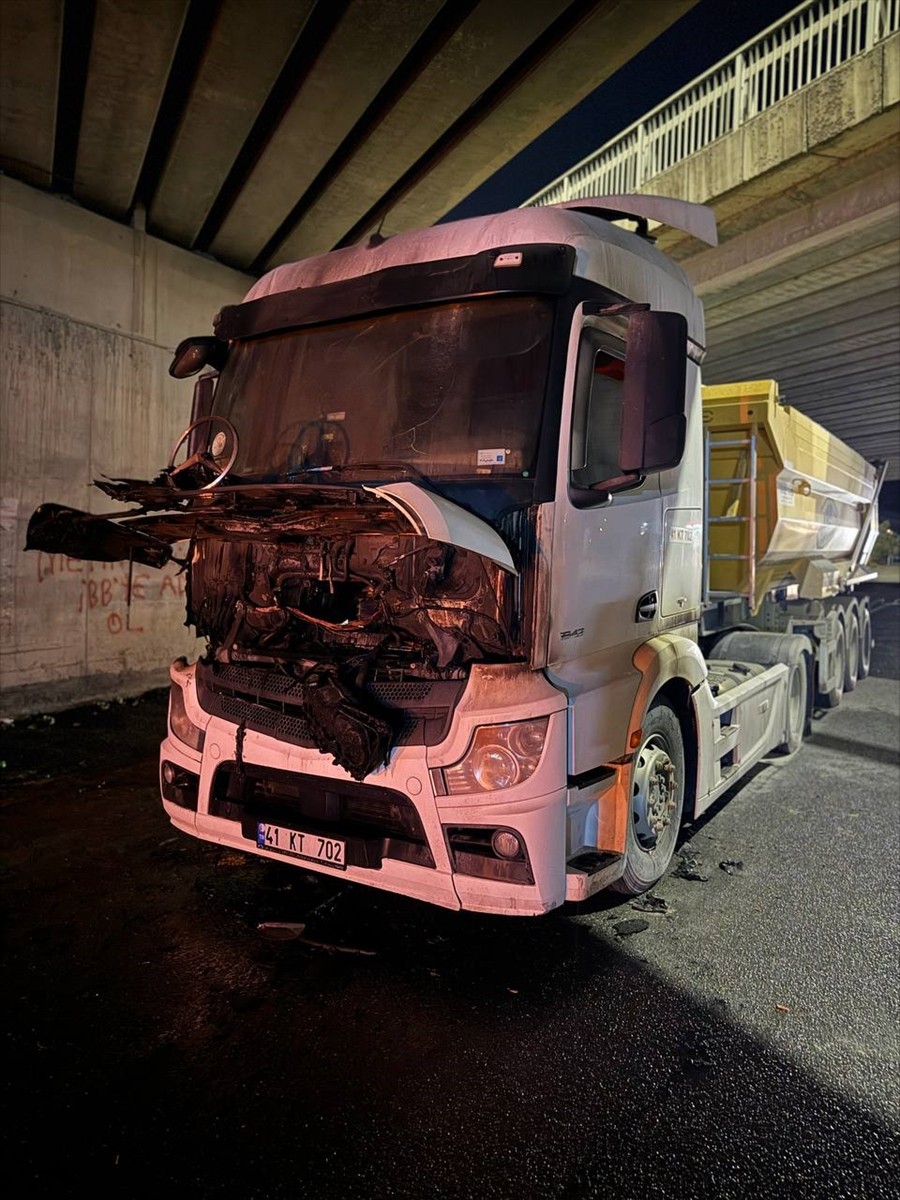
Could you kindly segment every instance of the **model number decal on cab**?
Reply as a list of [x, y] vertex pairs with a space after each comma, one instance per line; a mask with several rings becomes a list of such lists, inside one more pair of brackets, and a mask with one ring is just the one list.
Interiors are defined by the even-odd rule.
[[564, 640], [581, 637], [584, 633], [584, 627], [573, 629], [560, 632], [560, 639]]

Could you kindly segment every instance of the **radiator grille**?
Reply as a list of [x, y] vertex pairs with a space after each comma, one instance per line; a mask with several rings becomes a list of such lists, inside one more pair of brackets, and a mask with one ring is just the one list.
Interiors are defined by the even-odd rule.
[[[199, 702], [205, 711], [251, 730], [306, 748], [315, 748], [310, 728], [302, 710], [303, 684], [274, 670], [257, 667], [199, 663], [197, 669], [197, 685]], [[372, 683], [365, 688], [377, 703], [402, 714], [398, 745], [435, 745], [445, 737], [456, 704], [465, 686], [464, 681], [386, 681]]]

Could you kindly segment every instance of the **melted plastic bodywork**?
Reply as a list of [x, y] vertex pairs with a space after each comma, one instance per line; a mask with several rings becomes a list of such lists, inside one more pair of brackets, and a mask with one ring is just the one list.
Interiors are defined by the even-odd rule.
[[[384, 763], [400, 735], [402, 722], [365, 689], [378, 675], [395, 679], [438, 680], [460, 678], [471, 661], [517, 661], [528, 657], [519, 622], [512, 554], [498, 534], [484, 522], [440, 497], [440, 512], [455, 520], [469, 545], [483, 545], [483, 552], [429, 537], [421, 520], [369, 489], [294, 484], [227, 487], [178, 495], [158, 481], [111, 481], [98, 486], [118, 499], [142, 505], [118, 522], [54, 505], [42, 505], [29, 524], [27, 548], [97, 559], [130, 557], [146, 565], [161, 566], [173, 556], [171, 546], [188, 542], [187, 621], [207, 642], [206, 662], [271, 667], [301, 685], [303, 716], [317, 746], [358, 780]], [[417, 485], [407, 484], [405, 500], [427, 513], [436, 500]], [[452, 536], [447, 523], [437, 532], [443, 539]]]

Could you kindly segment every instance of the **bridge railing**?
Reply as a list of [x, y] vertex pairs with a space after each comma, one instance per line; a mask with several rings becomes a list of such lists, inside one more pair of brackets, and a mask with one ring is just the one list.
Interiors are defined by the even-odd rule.
[[808, 0], [759, 35], [523, 203], [520, 207], [548, 205], [596, 195], [613, 195], [633, 192], [655, 177], [856, 56], [867, 52], [900, 28], [900, 0]]

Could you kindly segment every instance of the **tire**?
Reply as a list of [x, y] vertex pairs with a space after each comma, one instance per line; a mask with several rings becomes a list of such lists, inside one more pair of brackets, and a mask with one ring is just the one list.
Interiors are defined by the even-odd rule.
[[626, 838], [625, 868], [622, 876], [610, 886], [612, 890], [628, 895], [637, 895], [647, 891], [662, 878], [671, 863], [681, 825], [685, 785], [685, 760], [683, 740], [679, 720], [670, 706], [662, 701], [651, 704], [642, 727], [642, 743], [634, 756], [631, 779], [631, 809]]
[[851, 692], [855, 689], [859, 675], [860, 649], [860, 623], [855, 609], [848, 609], [846, 613], [845, 629], [846, 639], [846, 649], [844, 679], [843, 689], [845, 693]]
[[838, 663], [837, 677], [839, 681], [829, 691], [817, 693], [817, 701], [820, 707], [831, 709], [838, 707], [842, 699], [846, 659], [846, 637], [843, 625], [839, 623], [835, 643], [835, 653]]
[[808, 678], [807, 656], [801, 656], [799, 660], [790, 664], [790, 670], [787, 694], [788, 716], [787, 740], [774, 749], [776, 754], [783, 757], [791, 756], [797, 752], [802, 744], [807, 724]]
[[858, 679], [864, 679], [870, 675], [872, 652], [874, 645], [871, 615], [867, 599], [860, 603], [859, 614], [860, 633], [859, 638], [859, 652]]

